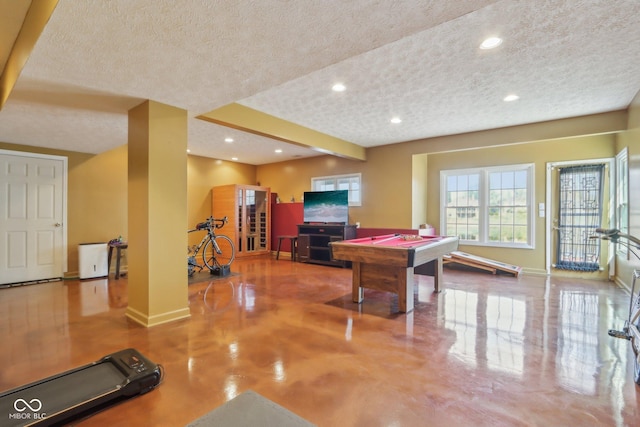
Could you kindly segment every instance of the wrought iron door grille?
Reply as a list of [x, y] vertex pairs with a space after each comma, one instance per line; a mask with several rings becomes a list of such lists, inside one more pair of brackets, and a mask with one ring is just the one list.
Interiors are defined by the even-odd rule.
[[600, 247], [600, 240], [590, 238], [601, 224], [603, 195], [602, 186], [604, 171], [604, 164], [567, 167], [560, 169], [559, 175], [560, 179], [557, 258], [556, 268], [577, 271], [599, 271]]

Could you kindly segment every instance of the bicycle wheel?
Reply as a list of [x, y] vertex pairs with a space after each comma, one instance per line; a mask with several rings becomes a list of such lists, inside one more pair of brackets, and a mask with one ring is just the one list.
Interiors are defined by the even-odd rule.
[[633, 353], [634, 357], [634, 375], [633, 375], [635, 383], [640, 386], [640, 350], [638, 350], [638, 347], [640, 347], [640, 345], [636, 346], [637, 342], [636, 338], [632, 338], [631, 342], [634, 347]]
[[210, 240], [205, 244], [203, 254], [203, 262], [211, 271], [217, 267], [222, 267], [229, 266], [233, 261], [235, 257], [235, 248], [231, 239], [227, 236], [224, 235], [214, 236], [215, 242]]
[[632, 311], [630, 315], [629, 334], [631, 338], [630, 342], [632, 347], [634, 358], [634, 382], [638, 385], [640, 385], [640, 293], [635, 295], [635, 301], [632, 305]]

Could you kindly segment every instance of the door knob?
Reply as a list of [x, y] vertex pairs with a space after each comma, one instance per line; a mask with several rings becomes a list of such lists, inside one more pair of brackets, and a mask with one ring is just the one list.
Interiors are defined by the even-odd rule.
[[60, 223], [55, 223], [54, 226], [57, 227], [61, 227], [62, 224]]

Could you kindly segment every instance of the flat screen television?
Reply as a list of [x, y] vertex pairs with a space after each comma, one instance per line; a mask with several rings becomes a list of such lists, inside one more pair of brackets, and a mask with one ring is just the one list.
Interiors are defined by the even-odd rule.
[[326, 191], [304, 192], [303, 211], [303, 219], [305, 223], [327, 223], [348, 224], [348, 190], [335, 190], [333, 191]]

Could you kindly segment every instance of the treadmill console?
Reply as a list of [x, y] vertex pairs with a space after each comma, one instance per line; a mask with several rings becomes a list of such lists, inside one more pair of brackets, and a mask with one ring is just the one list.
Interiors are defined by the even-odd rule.
[[161, 366], [152, 362], [132, 347], [106, 356], [95, 362], [7, 391], [0, 393], [0, 426], [47, 426], [65, 423], [78, 418], [88, 416], [120, 401], [151, 391], [161, 383], [163, 374]]

